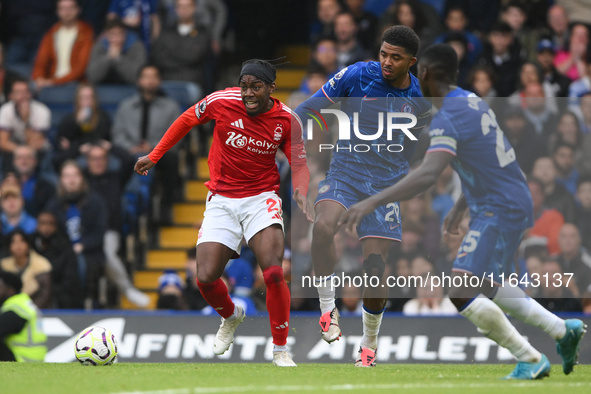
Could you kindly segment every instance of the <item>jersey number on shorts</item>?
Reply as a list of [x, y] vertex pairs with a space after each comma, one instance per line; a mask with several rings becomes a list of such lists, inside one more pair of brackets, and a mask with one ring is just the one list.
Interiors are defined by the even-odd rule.
[[394, 218], [391, 216], [395, 215], [398, 223], [399, 221], [400, 223], [399, 212], [399, 205], [395, 203], [388, 203], [385, 208], [392, 208], [392, 210], [386, 213], [385, 217], [385, 221], [390, 222], [394, 222]]
[[470, 253], [474, 251], [477, 247], [478, 237], [482, 234], [478, 231], [474, 230], [470, 230], [467, 234], [464, 240], [464, 244], [462, 248], [462, 251], [466, 253]]
[[268, 205], [268, 212], [270, 213], [274, 213], [272, 217], [274, 219], [282, 220], [282, 213], [281, 200], [278, 201], [274, 199], [270, 198], [266, 200], [266, 204]]
[[496, 153], [499, 164], [501, 169], [517, 159], [513, 148], [506, 151], [504, 140], [504, 135], [497, 122], [493, 111], [489, 109], [488, 113], [483, 113], [481, 120], [482, 133], [486, 136], [490, 132], [490, 128], [494, 127], [496, 131]]

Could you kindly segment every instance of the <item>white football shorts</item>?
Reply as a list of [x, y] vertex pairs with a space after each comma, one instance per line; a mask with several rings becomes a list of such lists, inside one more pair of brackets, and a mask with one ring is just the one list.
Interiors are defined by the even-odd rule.
[[283, 231], [284, 227], [282, 216], [282, 200], [275, 192], [264, 192], [255, 196], [240, 198], [229, 198], [217, 194], [212, 196], [210, 191], [207, 198], [203, 221], [199, 232], [197, 245], [206, 242], [215, 242], [220, 243], [235, 251], [239, 256], [243, 235], [247, 242], [260, 231], [274, 224], [280, 224]]

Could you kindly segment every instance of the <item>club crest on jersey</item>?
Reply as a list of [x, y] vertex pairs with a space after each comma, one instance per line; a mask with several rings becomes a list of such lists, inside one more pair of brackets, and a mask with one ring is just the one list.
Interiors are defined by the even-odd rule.
[[408, 103], [406, 103], [402, 105], [401, 110], [402, 112], [412, 114], [414, 111], [414, 109], [412, 105]]
[[330, 185], [325, 185], [323, 186], [319, 189], [318, 194], [322, 194], [328, 192], [330, 189]]
[[196, 115], [199, 120], [201, 116], [205, 111], [206, 107], [207, 104], [205, 98], [198, 106], [196, 109]]
[[282, 129], [281, 124], [278, 124], [275, 130], [274, 131], [274, 140], [276, 141], [280, 141], [282, 137], [283, 130]]

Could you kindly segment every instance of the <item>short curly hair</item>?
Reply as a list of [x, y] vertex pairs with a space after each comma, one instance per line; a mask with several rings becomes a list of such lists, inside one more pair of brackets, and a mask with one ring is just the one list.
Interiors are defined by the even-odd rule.
[[387, 28], [383, 33], [381, 42], [384, 43], [385, 42], [391, 45], [400, 47], [404, 48], [407, 53], [414, 57], [417, 53], [419, 49], [420, 41], [418, 36], [413, 29], [403, 25], [397, 25]]

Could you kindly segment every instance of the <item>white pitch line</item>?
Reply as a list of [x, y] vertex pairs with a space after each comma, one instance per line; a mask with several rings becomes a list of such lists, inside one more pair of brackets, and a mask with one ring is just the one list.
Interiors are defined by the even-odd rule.
[[326, 385], [321, 386], [315, 385], [272, 385], [260, 386], [250, 385], [246, 386], [212, 387], [203, 387], [157, 390], [125, 392], [113, 393], [116, 394], [198, 394], [221, 393], [268, 392], [295, 391], [339, 391], [362, 390], [391, 390], [414, 389], [448, 389], [471, 388], [520, 388], [529, 387], [562, 388], [591, 387], [591, 383], [578, 382], [574, 383], [552, 382], [541, 382], [525, 381], [523, 382], [499, 382], [466, 384], [460, 383], [435, 383], [431, 384], [417, 383], [369, 384], [360, 384]]

